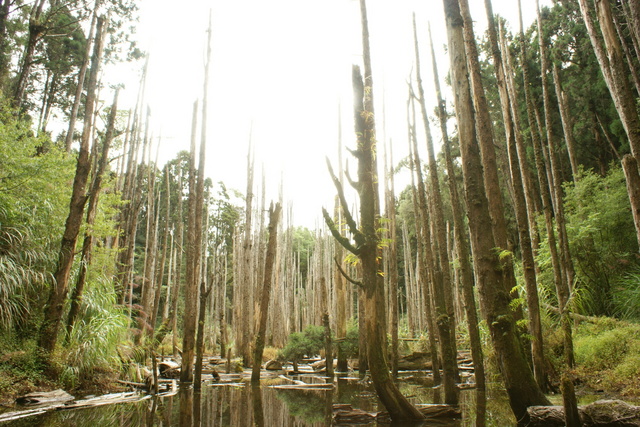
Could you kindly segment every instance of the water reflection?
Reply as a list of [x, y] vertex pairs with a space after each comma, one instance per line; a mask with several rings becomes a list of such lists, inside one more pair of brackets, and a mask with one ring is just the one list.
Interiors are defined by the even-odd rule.
[[[176, 395], [149, 397], [135, 403], [110, 405], [86, 409], [53, 412], [8, 423], [2, 426], [77, 426], [81, 427], [114, 426], [179, 426], [188, 427], [215, 426], [262, 427], [267, 426], [300, 427], [318, 427], [332, 425], [332, 403], [343, 403], [370, 412], [383, 410], [375, 395], [371, 384], [362, 382], [357, 378], [340, 377], [333, 381], [335, 388], [327, 390], [278, 389], [275, 382], [263, 382], [261, 387], [252, 387], [248, 382], [244, 386], [236, 385], [221, 386], [212, 384], [205, 385], [200, 392], [194, 392], [192, 388], [181, 389]], [[487, 404], [483, 405], [482, 396], [476, 396], [476, 390], [461, 390], [460, 405], [463, 415], [463, 419], [438, 422], [430, 421], [416, 426], [436, 426], [463, 427], [481, 425], [486, 412], [487, 426], [515, 426], [504, 392], [490, 392]], [[414, 404], [435, 403], [441, 399], [441, 389], [432, 387], [428, 378], [413, 373], [413, 377], [399, 382], [400, 389]], [[319, 376], [310, 377], [301, 378], [306, 383], [332, 382]], [[400, 424], [390, 424], [406, 426], [407, 422]]]

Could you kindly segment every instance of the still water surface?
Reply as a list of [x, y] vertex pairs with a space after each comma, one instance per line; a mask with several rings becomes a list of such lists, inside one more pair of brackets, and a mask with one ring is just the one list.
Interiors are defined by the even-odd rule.
[[[190, 390], [182, 390], [172, 396], [150, 398], [139, 402], [109, 405], [87, 409], [52, 411], [36, 417], [31, 417], [4, 424], [3, 427], [46, 426], [108, 427], [113, 426], [239, 426], [317, 427], [332, 425], [332, 403], [349, 403], [355, 408], [371, 411], [383, 410], [370, 383], [362, 383], [355, 379], [340, 378], [334, 381], [335, 387], [330, 390], [313, 390], [279, 389], [272, 387], [282, 383], [282, 379], [262, 381], [262, 387], [254, 388], [251, 384], [216, 386], [211, 383], [205, 384], [199, 394]], [[487, 397], [486, 426], [514, 426], [515, 422], [509, 408], [506, 396], [496, 383], [495, 391], [491, 391]], [[402, 391], [414, 403], [440, 403], [439, 391], [430, 387], [428, 379], [414, 374], [399, 383]], [[417, 424], [423, 426], [473, 426], [476, 415], [475, 400], [475, 390], [461, 390], [462, 419]], [[308, 383], [325, 382], [322, 377], [309, 375], [299, 378]]]

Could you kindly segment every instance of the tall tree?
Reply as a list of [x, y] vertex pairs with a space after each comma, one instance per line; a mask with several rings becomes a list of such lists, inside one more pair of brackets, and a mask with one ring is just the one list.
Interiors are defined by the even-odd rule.
[[91, 169], [90, 150], [90, 140], [92, 133], [92, 121], [96, 100], [95, 96], [99, 71], [103, 52], [104, 40], [107, 33], [106, 28], [107, 23], [106, 19], [101, 17], [98, 21], [98, 27], [91, 67], [86, 105], [85, 121], [72, 190], [69, 211], [61, 244], [56, 270], [53, 276], [53, 281], [37, 343], [46, 353], [50, 353], [54, 350], [57, 340], [59, 327], [62, 320], [64, 305], [67, 297], [70, 274], [74, 258], [77, 239], [82, 221], [86, 199], [85, 191], [89, 174]]
[[445, 403], [450, 404], [457, 404], [458, 400], [455, 378], [457, 373], [457, 355], [455, 339], [455, 319], [453, 303], [453, 294], [447, 249], [446, 228], [438, 172], [423, 87], [421, 75], [419, 47], [414, 13], [413, 18], [415, 60], [418, 95], [425, 131], [429, 170], [432, 219], [435, 238], [432, 242], [434, 254], [434, 282], [433, 293], [439, 337], [440, 349], [442, 357]]
[[518, 338], [515, 323], [510, 306], [510, 297], [504, 285], [504, 272], [500, 265], [499, 255], [495, 250], [496, 246], [488, 203], [483, 186], [483, 172], [475, 126], [476, 120], [468, 72], [464, 41], [463, 27], [464, 23], [457, 0], [443, 0], [448, 36], [448, 48], [451, 65], [451, 76], [459, 135], [465, 192], [466, 196], [473, 256], [475, 262], [476, 278], [479, 291], [481, 307], [490, 331], [492, 342], [500, 362], [500, 368], [514, 414], [518, 420], [524, 420], [527, 416], [527, 407], [534, 405], [547, 405], [549, 402], [536, 383]]
[[270, 298], [271, 298], [272, 281], [274, 273], [274, 267], [277, 249], [278, 224], [282, 208], [280, 203], [276, 203], [275, 207], [271, 205], [269, 211], [268, 240], [264, 263], [264, 268], [263, 285], [260, 298], [259, 313], [259, 323], [255, 341], [251, 380], [254, 382], [259, 381], [263, 353], [264, 349]]
[[[631, 149], [631, 153], [637, 160], [640, 155], [640, 116], [637, 109], [637, 105], [632, 86], [628, 81], [629, 74], [624, 59], [621, 44], [616, 32], [612, 16], [611, 6], [609, 2], [601, 0], [595, 2], [595, 9], [591, 0], [579, 0], [580, 7], [584, 21], [603, 75], [610, 92], [628, 138]], [[632, 26], [637, 32], [639, 23], [638, 18], [640, 9], [637, 0], [630, 2], [632, 14]], [[635, 198], [632, 193], [628, 193], [633, 211], [640, 211], [640, 201]], [[640, 218], [634, 217], [637, 233], [640, 240]], [[598, 28], [594, 19], [594, 14], [597, 19]]]
[[442, 98], [437, 64], [431, 36], [431, 32], [429, 27], [431, 59], [432, 63], [435, 89], [438, 104], [437, 111], [442, 136], [451, 205], [453, 215], [454, 235], [464, 301], [464, 307], [467, 320], [476, 384], [478, 395], [476, 402], [478, 413], [476, 420], [478, 427], [484, 423], [484, 416], [482, 408], [486, 407], [486, 394], [484, 359], [478, 323], [477, 305], [475, 300], [473, 266], [471, 264], [469, 252], [469, 242], [467, 236], [467, 231], [464, 219], [464, 210], [456, 181], [456, 175], [451, 152], [451, 142], [448, 135], [447, 124], [448, 116], [444, 99]]

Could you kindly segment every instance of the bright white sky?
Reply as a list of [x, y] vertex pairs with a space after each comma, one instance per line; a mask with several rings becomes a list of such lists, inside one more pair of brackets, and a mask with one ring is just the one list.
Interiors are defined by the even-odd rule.
[[[334, 191], [323, 160], [327, 155], [337, 164], [338, 104], [342, 104], [343, 142], [347, 147], [353, 144], [351, 64], [361, 62], [359, 3], [354, 0], [303, 1], [299, 0], [187, 0], [180, 2], [164, 0], [142, 0], [139, 30], [140, 47], [151, 54], [147, 98], [152, 114], [152, 128], [155, 135], [162, 135], [161, 162], [171, 159], [178, 150], [188, 149], [192, 106], [195, 99], [202, 97], [204, 50], [209, 9], [213, 20], [213, 59], [210, 78], [207, 160], [206, 175], [244, 193], [246, 185], [246, 156], [251, 122], [256, 150], [256, 182], [264, 164], [268, 199], [277, 199], [281, 175], [284, 179], [284, 202], [293, 202], [294, 224], [314, 227], [320, 220], [321, 206], [332, 208]], [[386, 117], [386, 137], [394, 140], [394, 158], [396, 162], [406, 155], [406, 82], [413, 67], [412, 12], [416, 12], [422, 53], [423, 80], [429, 101], [433, 106], [431, 65], [428, 52], [427, 22], [431, 22], [441, 79], [447, 74], [448, 60], [444, 52], [446, 37], [441, 0], [368, 0], [368, 7], [379, 140], [383, 138], [382, 119], [382, 101], [384, 96]], [[517, 8], [515, 0], [494, 0], [494, 11], [507, 18], [513, 30], [517, 30]], [[485, 30], [484, 0], [470, 0], [477, 34]], [[535, 19], [535, 1], [522, 0], [525, 27]], [[126, 93], [132, 105], [136, 94], [139, 71], [131, 71]]]

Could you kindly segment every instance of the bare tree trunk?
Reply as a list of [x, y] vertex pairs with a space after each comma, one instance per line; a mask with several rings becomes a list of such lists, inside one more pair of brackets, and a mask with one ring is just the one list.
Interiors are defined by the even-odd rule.
[[251, 305], [249, 290], [252, 284], [251, 275], [252, 270], [251, 265], [252, 241], [251, 233], [252, 223], [252, 211], [254, 166], [251, 141], [251, 135], [250, 137], [249, 148], [247, 158], [247, 186], [245, 206], [245, 224], [243, 242], [243, 264], [241, 268], [240, 292], [241, 300], [238, 314], [244, 318], [235, 317], [234, 322], [239, 326], [237, 339], [238, 353], [242, 356], [244, 366], [249, 366], [251, 360], [250, 343], [250, 338], [252, 326]]
[[456, 183], [456, 176], [451, 151], [447, 128], [447, 120], [448, 116], [445, 103], [442, 98], [435, 54], [431, 37], [431, 32], [429, 27], [431, 57], [433, 66], [434, 82], [438, 104], [438, 115], [443, 143], [450, 195], [454, 226], [454, 235], [463, 295], [465, 312], [467, 319], [472, 358], [474, 363], [474, 372], [476, 383], [476, 389], [479, 393], [476, 403], [479, 414], [476, 418], [476, 424], [480, 427], [485, 424], [484, 409], [486, 405], [486, 389], [484, 363], [478, 320], [477, 307], [475, 299], [473, 269], [470, 261], [469, 246], [464, 218], [464, 211]]
[[[472, 87], [473, 104], [476, 111], [476, 135], [480, 150], [483, 169], [483, 180], [488, 202], [496, 246], [501, 251], [509, 250], [504, 205], [500, 188], [494, 143], [492, 123], [481, 77], [477, 47], [473, 27], [473, 23], [468, 4], [468, 0], [458, 0], [460, 12], [464, 22], [463, 32], [469, 76]], [[512, 298], [517, 298], [516, 284], [512, 257], [508, 256], [502, 260], [504, 271], [504, 288], [511, 294]], [[513, 314], [518, 320], [523, 318], [522, 309], [519, 307], [514, 310]]]
[[[621, 46], [614, 27], [610, 5], [608, 1], [596, 0], [595, 13], [602, 33], [599, 32], [593, 19], [594, 9], [590, 0], [579, 0], [582, 15], [601, 69], [628, 138], [632, 156], [638, 158], [640, 154], [640, 117], [638, 113], [636, 102], [631, 86], [628, 81], [627, 71], [624, 63]], [[632, 21], [633, 27], [637, 34], [639, 24], [640, 8], [637, 0], [633, 0], [629, 3], [631, 10]], [[632, 210], [636, 211], [640, 209], [640, 200], [635, 199], [630, 192], [629, 197], [632, 204]], [[637, 234], [640, 238], [640, 224], [636, 223]]]
[[88, 37], [86, 43], [86, 47], [82, 64], [78, 74], [78, 80], [75, 93], [74, 100], [70, 114], [67, 132], [65, 138], [65, 150], [70, 153], [75, 129], [75, 125], [82, 96], [86, 72], [89, 63], [90, 51], [93, 38], [96, 19], [96, 15], [100, 0], [96, 0], [92, 14], [92, 18]]
[[85, 233], [84, 237], [81, 257], [80, 268], [75, 288], [72, 294], [70, 308], [67, 320], [67, 338], [71, 335], [74, 323], [79, 312], [83, 294], [88, 268], [91, 263], [94, 237], [91, 228], [93, 226], [97, 212], [99, 196], [102, 188], [102, 182], [108, 163], [108, 156], [111, 144], [113, 140], [115, 131], [115, 123], [117, 112], [117, 106], [119, 90], [116, 90], [108, 121], [106, 133], [102, 147], [102, 151], [97, 170], [89, 194], [88, 206], [86, 218], [86, 222], [88, 229]]
[[[544, 361], [542, 330], [536, 280], [537, 268], [534, 258], [534, 253], [538, 246], [537, 229], [535, 205], [526, 154], [518, 111], [515, 87], [508, 50], [501, 28], [500, 38], [502, 50], [505, 54], [506, 60], [503, 64], [508, 91], [510, 114], [512, 120], [515, 146], [510, 148], [510, 167], [514, 176], [512, 179], [514, 187], [520, 184], [524, 187], [524, 200], [526, 212], [519, 212], [518, 230], [522, 249], [523, 273], [527, 289], [527, 305], [529, 312], [529, 319], [534, 375], [539, 386], [545, 391], [548, 386], [548, 381]], [[521, 210], [523, 201], [521, 198], [517, 204], [517, 209]], [[527, 218], [528, 224], [523, 223], [523, 214]], [[519, 175], [521, 183], [516, 184]]]
[[398, 371], [398, 360], [399, 356], [398, 351], [398, 294], [399, 278], [397, 256], [398, 236], [397, 231], [394, 178], [393, 167], [393, 151], [392, 144], [389, 143], [388, 154], [389, 152], [389, 167], [385, 172], [388, 183], [388, 191], [386, 199], [387, 210], [389, 222], [389, 240], [388, 262], [389, 270], [388, 274], [389, 280], [389, 310], [390, 312], [389, 321], [391, 340], [391, 369], [393, 377], [397, 379]]
[[515, 322], [511, 313], [510, 303], [511, 299], [503, 284], [504, 279], [498, 256], [495, 250], [496, 242], [493, 235], [492, 218], [489, 212], [488, 201], [483, 189], [483, 172], [475, 126], [476, 119], [468, 76], [463, 31], [463, 21], [457, 0], [443, 0], [447, 27], [449, 56], [451, 63], [451, 76], [459, 133], [463, 171], [473, 255], [481, 304], [500, 366], [512, 409], [518, 420], [524, 420], [527, 415], [527, 407], [538, 404], [550, 404], [536, 383], [517, 335]]
[[35, 48], [47, 30], [45, 23], [41, 21], [44, 5], [47, 0], [37, 0], [35, 4], [33, 5], [29, 16], [28, 35], [26, 44], [22, 59], [22, 63], [13, 96], [13, 103], [15, 107], [20, 108], [23, 102], [24, 94], [34, 61]]
[[[455, 338], [455, 317], [453, 303], [452, 285], [449, 266], [450, 265], [447, 251], [446, 230], [438, 173], [430, 127], [427, 115], [427, 110], [421, 76], [419, 51], [415, 18], [415, 13], [413, 19], [416, 74], [418, 93], [418, 98], [421, 108], [423, 122], [425, 129], [426, 141], [429, 163], [430, 192], [433, 215], [433, 223], [436, 240], [431, 242], [434, 247], [434, 255], [435, 277], [433, 293], [441, 353], [442, 355], [445, 404], [458, 404], [457, 388], [455, 384], [458, 367], [457, 362], [457, 352]], [[416, 142], [414, 138], [416, 160], [418, 155]]]
[[[359, 68], [354, 65], [353, 72], [354, 98], [354, 116], [357, 141], [355, 154], [358, 160], [358, 182], [354, 183], [358, 190], [360, 201], [360, 227], [359, 229], [343, 203], [347, 223], [356, 243], [356, 246], [340, 234], [328, 213], [324, 210], [325, 220], [335, 238], [347, 249], [359, 257], [362, 268], [362, 284], [364, 298], [368, 344], [369, 367], [373, 384], [382, 403], [389, 412], [392, 420], [424, 419], [423, 415], [402, 395], [393, 381], [389, 372], [386, 351], [387, 345], [386, 338], [384, 292], [383, 283], [378, 264], [379, 250], [379, 211], [377, 178], [377, 163], [375, 155], [375, 127], [373, 103], [372, 78], [367, 17], [365, 1], [360, 0], [365, 80], [363, 81]], [[342, 201], [345, 197], [340, 184], [332, 173], [334, 182]]]
[[543, 35], [541, 14], [538, 7], [537, 14], [541, 68], [541, 74], [543, 94], [545, 123], [549, 148], [549, 156], [553, 180], [551, 187], [555, 202], [555, 218], [558, 231], [560, 248], [560, 263], [565, 273], [564, 277], [565, 281], [560, 282], [556, 290], [560, 308], [562, 312], [562, 324], [564, 335], [564, 346], [565, 360], [569, 368], [573, 368], [575, 362], [574, 358], [571, 325], [568, 316], [568, 305], [574, 278], [574, 270], [569, 249], [569, 245], [564, 216], [564, 206], [562, 190], [560, 179], [560, 169], [558, 163], [555, 136], [552, 130], [552, 123], [549, 88], [546, 76], [548, 68], [548, 59], [546, 53], [546, 42]]
[[82, 220], [86, 199], [85, 191], [91, 167], [89, 155], [90, 146], [91, 122], [95, 105], [95, 96], [98, 74], [102, 57], [104, 38], [107, 32], [102, 30], [107, 23], [102, 17], [98, 22], [97, 40], [94, 50], [86, 104], [85, 125], [77, 161], [76, 169], [69, 209], [55, 273], [48, 301], [45, 307], [44, 316], [38, 339], [38, 346], [48, 354], [53, 351], [57, 342], [58, 331], [62, 320], [64, 305], [67, 297], [70, 274], [74, 259], [74, 252]]
[[631, 200], [632, 211], [634, 222], [636, 226], [638, 240], [640, 243], [640, 175], [638, 171], [638, 166], [637, 159], [630, 155], [625, 155], [622, 160], [622, 164], [626, 179], [628, 193]]
[[252, 382], [259, 382], [263, 351], [264, 351], [266, 331], [267, 327], [267, 318], [269, 310], [269, 303], [271, 295], [273, 273], [277, 249], [277, 240], [278, 224], [281, 212], [281, 204], [277, 203], [275, 206], [271, 205], [269, 211], [269, 222], [268, 231], [269, 235], [264, 264], [264, 271], [263, 284], [260, 301], [259, 312], [260, 317], [258, 330], [256, 335], [251, 378]]
[[[492, 8], [491, 0], [485, 0], [485, 6], [488, 22], [488, 31], [501, 104], [502, 113], [506, 136], [510, 175], [511, 179], [513, 203], [515, 212], [522, 257], [523, 274], [525, 282], [527, 306], [529, 315], [529, 330], [531, 337], [531, 347], [534, 371], [534, 375], [539, 386], [545, 391], [547, 385], [544, 358], [540, 313], [534, 256], [531, 235], [537, 229], [529, 227], [535, 224], [535, 219], [531, 221], [527, 210], [525, 177], [522, 172], [518, 156], [517, 143], [516, 139], [521, 138], [521, 130], [516, 124], [517, 117], [513, 117], [518, 112], [512, 108], [508, 92], [505, 66], [498, 41], [498, 35]], [[504, 49], [505, 54], [508, 55], [508, 50]]]
[[196, 171], [195, 166], [198, 104], [196, 100], [193, 109], [193, 114], [190, 158], [189, 159], [189, 186], [187, 231], [184, 299], [183, 334], [181, 374], [180, 380], [182, 384], [192, 383], [193, 377], [193, 363], [197, 313], [197, 286], [200, 272], [196, 269], [199, 263], [200, 255], [197, 243], [200, 233], [196, 226], [197, 204]]
[[[420, 159], [417, 154], [417, 148], [415, 124], [415, 107], [411, 99], [410, 101], [411, 113], [407, 112], [410, 118], [409, 129], [409, 142], [410, 162], [412, 170], [411, 181], [412, 196], [415, 215], [415, 223], [417, 240], [417, 271], [413, 298], [417, 313], [424, 314], [428, 331], [429, 350], [431, 355], [434, 384], [439, 385], [442, 381], [440, 370], [442, 366], [442, 358], [438, 351], [436, 339], [436, 323], [434, 318], [433, 299], [431, 295], [431, 283], [433, 279], [433, 257], [429, 244], [431, 240], [429, 224], [429, 214], [426, 204], [424, 185], [422, 180]], [[423, 331], [423, 323], [419, 314], [417, 320], [418, 329]], [[417, 186], [414, 181], [414, 171], [417, 176]]]
[[208, 286], [205, 280], [202, 280], [200, 287], [199, 307], [198, 314], [198, 324], [196, 342], [196, 360], [194, 368], [194, 390], [198, 391], [201, 390], [202, 384], [201, 377], [202, 379], [202, 374], [204, 347], [204, 334], [207, 303], [208, 298], [213, 288], [213, 279], [210, 278]]

